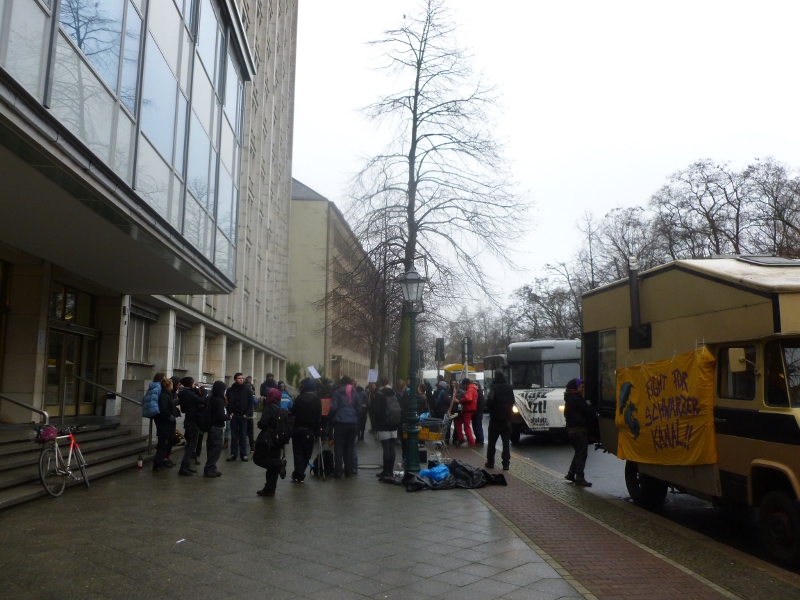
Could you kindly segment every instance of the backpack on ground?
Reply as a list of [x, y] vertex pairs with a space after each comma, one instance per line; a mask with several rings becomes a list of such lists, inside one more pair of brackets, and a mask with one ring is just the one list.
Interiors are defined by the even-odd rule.
[[323, 471], [326, 476], [334, 474], [334, 458], [332, 450], [323, 450], [322, 455]]
[[396, 395], [392, 395], [390, 396], [386, 396], [386, 425], [391, 428], [395, 428], [399, 427], [402, 421], [402, 411]]

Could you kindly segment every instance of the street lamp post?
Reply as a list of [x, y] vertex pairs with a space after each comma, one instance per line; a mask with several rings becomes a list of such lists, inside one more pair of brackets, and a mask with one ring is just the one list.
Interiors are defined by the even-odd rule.
[[412, 266], [404, 275], [400, 282], [404, 299], [406, 313], [410, 319], [410, 337], [409, 341], [410, 361], [410, 385], [406, 433], [407, 437], [406, 456], [406, 473], [416, 473], [420, 472], [418, 438], [420, 430], [417, 409], [416, 395], [418, 364], [418, 355], [416, 349], [416, 318], [418, 313], [422, 311], [422, 300], [424, 288], [426, 281]]

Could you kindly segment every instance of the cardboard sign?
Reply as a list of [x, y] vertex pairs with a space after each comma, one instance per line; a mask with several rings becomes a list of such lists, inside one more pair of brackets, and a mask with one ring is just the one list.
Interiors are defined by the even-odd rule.
[[367, 382], [370, 383], [377, 383], [378, 379], [378, 370], [376, 369], [369, 369], [368, 372]]
[[311, 376], [316, 379], [320, 379], [321, 377], [319, 373], [314, 366], [308, 366], [307, 369]]
[[713, 464], [717, 462], [713, 415], [715, 358], [704, 346], [697, 350], [678, 355], [673, 358], [617, 370], [617, 405], [616, 424], [619, 430], [617, 457], [642, 463], [672, 465], [692, 465]]

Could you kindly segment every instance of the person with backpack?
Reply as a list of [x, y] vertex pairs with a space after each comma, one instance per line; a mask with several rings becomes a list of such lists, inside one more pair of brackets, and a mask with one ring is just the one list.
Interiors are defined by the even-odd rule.
[[200, 432], [197, 421], [197, 413], [205, 409], [205, 400], [201, 394], [201, 390], [192, 377], [184, 377], [179, 381], [182, 387], [178, 394], [181, 412], [184, 416], [184, 435], [186, 442], [179, 475], [184, 476], [190, 476], [198, 472], [191, 466], [191, 456], [196, 447]]
[[253, 415], [253, 396], [251, 390], [244, 385], [244, 378], [242, 373], [235, 373], [234, 378], [234, 383], [226, 392], [226, 397], [228, 401], [228, 410], [231, 415], [231, 454], [227, 461], [235, 461], [239, 457], [243, 461], [248, 461], [248, 454], [247, 419]]
[[373, 412], [374, 419], [373, 426], [377, 433], [377, 437], [383, 448], [383, 469], [376, 476], [380, 478], [393, 478], [394, 466], [396, 458], [396, 443], [398, 426], [402, 420], [402, 411], [394, 389], [390, 385], [389, 377], [383, 377], [380, 381], [381, 389], [376, 392], [373, 398], [374, 405]]
[[486, 408], [489, 412], [490, 418], [488, 430], [488, 443], [486, 468], [494, 468], [497, 440], [499, 436], [502, 440], [502, 450], [501, 457], [503, 470], [509, 470], [510, 460], [510, 436], [512, 428], [511, 422], [515, 400], [512, 386], [506, 382], [504, 373], [497, 369], [494, 373], [494, 379], [486, 403]]
[[316, 389], [316, 384], [312, 379], [306, 378], [301, 382], [300, 393], [292, 404], [290, 414], [294, 419], [294, 429], [292, 437], [292, 446], [294, 461], [294, 469], [291, 475], [292, 483], [303, 483], [306, 469], [310, 462], [313, 451], [315, 437], [319, 432], [321, 425], [322, 404]]
[[477, 394], [477, 403], [475, 412], [473, 413], [471, 423], [474, 434], [476, 447], [480, 448], [484, 447], [484, 439], [483, 420], [486, 407], [486, 401], [483, 389], [479, 382], [475, 382]]
[[175, 465], [167, 458], [174, 434], [175, 428], [174, 404], [172, 394], [172, 381], [165, 376], [161, 380], [160, 384], [161, 390], [158, 398], [159, 412], [154, 418], [157, 435], [157, 446], [153, 466], [153, 473], [165, 473]]
[[265, 497], [275, 497], [278, 477], [285, 476], [283, 457], [283, 451], [286, 442], [283, 437], [284, 433], [281, 429], [281, 418], [286, 425], [287, 413], [280, 407], [281, 393], [277, 388], [268, 388], [265, 400], [265, 406], [257, 426], [261, 431], [256, 442], [257, 446], [254, 460], [259, 451], [258, 445], [266, 444], [266, 452], [265, 461], [259, 464], [266, 469], [265, 478], [265, 487], [257, 491], [257, 495]]
[[334, 390], [328, 417], [334, 428], [334, 461], [335, 467], [334, 478], [349, 477], [353, 474], [353, 462], [358, 423], [358, 417], [361, 410], [361, 399], [352, 384], [352, 380], [346, 375], [341, 378], [339, 387]]

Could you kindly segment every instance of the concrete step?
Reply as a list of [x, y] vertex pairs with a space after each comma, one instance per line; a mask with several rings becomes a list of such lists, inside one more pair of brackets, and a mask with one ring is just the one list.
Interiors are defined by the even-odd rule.
[[[119, 440], [115, 440], [116, 444], [88, 452], [82, 448], [88, 467], [101, 464], [109, 461], [132, 456], [136, 459], [140, 453], [145, 457], [147, 453], [147, 438], [143, 436], [123, 438]], [[0, 472], [0, 490], [24, 484], [34, 480], [38, 481], [39, 476], [38, 469], [38, 453], [35, 463], [17, 467]]]
[[[35, 435], [35, 430], [37, 426], [33, 424], [21, 426], [15, 426], [10, 429], [0, 429], [0, 448], [2, 448], [7, 444], [13, 444], [19, 442], [31, 441]], [[81, 426], [81, 430], [77, 435], [82, 435], [88, 432], [104, 430], [110, 430], [119, 427], [119, 421], [104, 421], [100, 422], [93, 422], [79, 423]], [[60, 430], [63, 426], [54, 424]], [[67, 423], [68, 426], [77, 423]]]
[[[83, 449], [87, 442], [114, 437], [130, 435], [132, 428], [115, 427], [110, 428], [86, 430], [82, 430], [75, 435], [76, 439]], [[41, 448], [34, 440], [35, 434], [31, 431], [29, 437], [24, 441], [17, 441], [0, 444], [0, 460], [8, 456], [21, 454], [34, 451], [38, 454]]]
[[[38, 474], [36, 481], [2, 490], [0, 490], [0, 510], [31, 500], [48, 495], [38, 480]], [[136, 467], [138, 454], [93, 465], [87, 465], [87, 473], [90, 485], [99, 479], [126, 469]], [[65, 490], [64, 494], [71, 493], [82, 493], [91, 494], [94, 490], [83, 488], [83, 482], [68, 482], [68, 487], [82, 486], [75, 490]], [[154, 454], [143, 456], [144, 463], [152, 462]], [[59, 499], [47, 497], [49, 500], [56, 501]]]
[[[140, 436], [132, 437], [129, 429], [119, 435], [100, 435], [98, 439], [85, 442], [78, 440], [81, 450], [88, 463], [92, 453], [109, 448], [127, 444], [134, 439], [144, 441], [146, 447], [147, 436]], [[27, 452], [0, 457], [0, 473], [8, 470], [31, 465], [37, 465], [42, 446], [38, 444], [31, 444], [31, 450]], [[68, 452], [69, 444], [60, 442], [59, 445], [64, 455]]]

